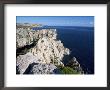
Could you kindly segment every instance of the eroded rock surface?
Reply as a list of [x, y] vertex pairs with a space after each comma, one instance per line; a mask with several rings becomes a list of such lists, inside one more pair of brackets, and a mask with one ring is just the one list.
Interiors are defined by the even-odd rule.
[[18, 68], [18, 72], [21, 74], [23, 74], [30, 64], [35, 63], [41, 63], [40, 59], [39, 61], [38, 58], [31, 53], [30, 52], [28, 53], [23, 55], [19, 55], [16, 59], [16, 64]]
[[75, 70], [76, 70], [81, 73], [84, 74], [84, 72], [81, 67], [79, 63], [75, 57], [74, 57], [70, 60], [69, 61], [66, 65], [67, 66], [68, 66], [74, 69]]
[[[52, 72], [52, 70], [54, 70], [56, 68], [55, 65], [63, 65], [62, 60], [64, 56], [64, 55], [68, 55], [70, 54], [70, 50], [69, 49], [64, 47], [60, 40], [57, 40], [57, 36], [56, 29], [44, 29], [35, 31], [30, 29], [25, 29], [19, 28], [21, 29], [17, 29], [17, 38], [16, 45], [17, 43], [17, 48], [25, 47], [27, 45], [32, 45], [30, 44], [35, 43], [35, 46], [29, 49], [26, 54], [17, 56], [17, 64], [18, 70], [20, 74], [23, 74], [29, 66], [30, 64], [34, 63], [38, 63], [38, 65], [33, 66], [32, 71], [30, 72], [35, 73], [47, 73], [47, 74]], [[37, 71], [45, 68], [46, 67], [48, 67], [45, 72], [45, 70], [40, 72]], [[50, 66], [51, 70], [49, 72], [49, 68]], [[44, 68], [42, 67], [44, 66]]]
[[29, 73], [32, 74], [54, 74], [54, 71], [53, 73], [54, 69], [58, 68], [53, 64], [45, 64], [41, 63], [37, 63], [33, 65]]

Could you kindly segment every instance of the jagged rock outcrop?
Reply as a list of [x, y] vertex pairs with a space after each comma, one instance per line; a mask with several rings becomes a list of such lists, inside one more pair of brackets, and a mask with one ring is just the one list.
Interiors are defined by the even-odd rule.
[[44, 37], [44, 38], [39, 39], [37, 43], [36, 42], [36, 46], [30, 49], [30, 52], [32, 52], [34, 56], [35, 54], [36, 58], [37, 56], [39, 60], [40, 59], [42, 62], [43, 63], [52, 63], [56, 65], [57, 64], [58, 65], [63, 64], [61, 61], [64, 56], [65, 55], [69, 55], [69, 49], [65, 48], [64, 47], [62, 43], [60, 42], [62, 41], [57, 41], [50, 38], [48, 38]]
[[29, 28], [30, 29], [26, 29], [21, 28], [17, 29], [16, 34], [17, 42], [16, 40], [17, 48], [24, 47], [25, 45], [29, 45], [33, 43], [33, 42], [38, 40], [44, 37], [51, 38], [52, 39], [56, 39], [57, 33], [56, 34], [56, 29], [48, 29], [36, 30], [36, 31]]
[[21, 74], [53, 74], [54, 73], [53, 70], [57, 68], [55, 65], [50, 63], [51, 64], [44, 64], [38, 59], [37, 58], [37, 57], [33, 55], [33, 54], [29, 52], [30, 53], [28, 53], [24, 55], [20, 55], [18, 56], [16, 62], [17, 60], [16, 64], [17, 62], [16, 66], [17, 64], [17, 72]]
[[23, 55], [19, 55], [16, 59], [16, 65], [18, 68], [17, 69], [20, 74], [23, 74], [30, 64], [35, 63], [41, 63], [40, 59], [39, 61], [38, 58], [31, 53], [30, 52], [28, 53]]
[[[59, 65], [63, 65], [62, 60], [64, 56], [65, 55], [69, 55], [70, 53], [69, 49], [64, 47], [60, 40], [57, 40], [57, 36], [56, 29], [44, 29], [35, 31], [33, 30], [27, 29], [29, 30], [25, 29], [17, 29], [17, 42], [16, 40], [17, 48], [25, 47], [24, 46], [32, 44], [34, 41], [35, 45], [35, 46], [28, 50], [30, 51], [27, 52], [31, 52], [23, 55], [21, 55], [17, 56], [17, 63], [18, 71], [22, 74], [24, 73], [30, 64], [35, 63], [39, 63], [39, 64], [34, 66], [31, 71], [35, 71], [35, 68], [38, 68], [38, 66], [41, 66], [43, 70], [42, 64], [46, 64], [44, 65], [48, 66], [48, 64]], [[41, 73], [46, 73], [45, 71]], [[39, 72], [37, 71], [36, 71], [37, 74]], [[36, 73], [34, 72], [32, 72], [34, 73]]]
[[30, 74], [54, 74], [54, 72], [53, 72], [57, 67], [55, 65], [50, 63], [50, 64], [36, 63], [35, 64], [30, 66], [32, 67], [29, 73]]
[[[49, 64], [42, 63], [42, 61], [40, 60], [35, 56], [31, 53], [30, 52], [28, 53], [23, 55], [19, 55], [16, 60], [17, 72], [21, 73], [19, 74], [24, 74], [29, 67], [31, 67], [28, 73], [29, 74], [53, 74], [54, 73], [53, 70], [57, 68], [54, 64], [49, 63]], [[35, 63], [34, 65], [32, 64]]]
[[69, 61], [66, 65], [67, 66], [68, 66], [74, 69], [75, 70], [76, 70], [82, 74], [84, 74], [84, 72], [81, 67], [79, 63], [75, 57], [74, 57], [70, 60]]
[[[71, 60], [66, 60], [69, 61], [65, 66], [62, 61], [65, 55], [69, 55], [70, 54], [70, 50], [69, 49], [64, 47], [63, 43], [59, 40], [57, 38], [57, 34], [56, 29], [47, 29], [37, 30], [33, 30], [29, 27], [33, 27], [28, 24], [27, 24], [23, 26], [20, 23], [20, 26], [18, 25], [16, 33], [16, 38], [17, 38], [16, 42], [17, 50], [16, 64], [18, 73], [23, 74], [54, 74], [55, 72], [57, 73], [61, 73], [61, 70], [69, 70], [71, 71], [72, 69], [78, 72], [79, 74], [79, 71], [82, 75], [84, 72], [81, 67], [79, 63], [76, 59], [74, 56]], [[55, 66], [61, 67], [61, 69], [60, 69]]]
[[36, 38], [34, 37], [36, 33], [37, 32], [30, 30], [32, 29], [25, 29], [19, 28], [21, 29], [17, 29], [16, 34], [16, 44], [17, 48], [20, 48], [25, 46], [28, 45], [32, 44], [35, 39], [37, 39], [37, 36]]

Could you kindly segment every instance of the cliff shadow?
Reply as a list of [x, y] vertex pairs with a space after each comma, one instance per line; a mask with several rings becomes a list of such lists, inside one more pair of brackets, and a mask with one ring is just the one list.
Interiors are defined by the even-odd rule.
[[17, 48], [16, 51], [16, 57], [20, 55], [22, 55], [26, 54], [29, 50], [30, 49], [34, 47], [35, 45], [36, 47], [36, 42], [35, 40], [32, 44], [24, 46], [25, 47]]

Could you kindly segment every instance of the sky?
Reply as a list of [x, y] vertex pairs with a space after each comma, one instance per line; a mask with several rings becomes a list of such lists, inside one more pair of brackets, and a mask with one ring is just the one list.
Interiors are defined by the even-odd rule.
[[94, 25], [94, 16], [17, 16], [16, 18], [16, 22], [19, 23], [31, 23], [36, 24], [34, 23], [38, 24], [41, 24], [51, 26], [82, 26], [93, 27]]

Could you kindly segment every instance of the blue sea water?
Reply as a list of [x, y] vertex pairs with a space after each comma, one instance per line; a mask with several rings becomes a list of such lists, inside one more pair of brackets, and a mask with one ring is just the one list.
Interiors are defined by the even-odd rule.
[[[71, 53], [69, 57], [70, 58], [75, 57], [76, 57], [78, 61], [81, 65], [81, 66], [83, 69], [85, 73], [90, 74], [94, 74], [94, 27], [83, 27], [67, 26], [46, 26], [42, 28], [58, 29], [57, 30], [57, 39], [61, 40], [61, 41], [65, 47], [70, 49]], [[32, 28], [35, 30], [40, 29], [38, 28]], [[67, 61], [63, 62], [66, 63], [66, 62]], [[71, 59], [67, 59], [69, 60]]]

